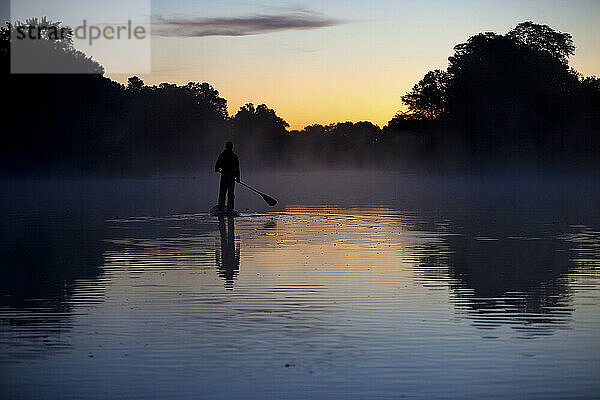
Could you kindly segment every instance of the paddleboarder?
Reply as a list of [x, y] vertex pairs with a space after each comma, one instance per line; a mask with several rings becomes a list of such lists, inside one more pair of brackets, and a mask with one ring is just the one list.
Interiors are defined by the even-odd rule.
[[235, 181], [240, 182], [240, 175], [239, 160], [237, 156], [233, 151], [233, 143], [229, 140], [225, 145], [225, 149], [219, 156], [215, 165], [215, 172], [221, 173], [220, 187], [218, 201], [218, 210], [222, 212], [225, 204], [225, 196], [227, 195], [228, 212], [234, 212], [234, 195]]

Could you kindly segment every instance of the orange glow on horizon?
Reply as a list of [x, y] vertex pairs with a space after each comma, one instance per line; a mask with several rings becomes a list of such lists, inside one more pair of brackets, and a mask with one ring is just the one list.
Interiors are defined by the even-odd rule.
[[[338, 88], [330, 87], [328, 91], [329, 95], [324, 96], [316, 91], [313, 86], [321, 86], [312, 81], [310, 87], [300, 82], [289, 82], [280, 84], [287, 89], [278, 90], [274, 87], [268, 88], [264, 94], [253, 94], [253, 88], [235, 87], [225, 84], [220, 84], [206, 80], [196, 80], [200, 82], [206, 81], [219, 91], [220, 96], [227, 100], [228, 114], [233, 117], [244, 104], [251, 103], [256, 105], [265, 103], [269, 108], [274, 109], [277, 115], [282, 118], [290, 125], [288, 130], [301, 130], [305, 127], [316, 124], [326, 125], [345, 122], [355, 122], [367, 121], [382, 128], [389, 122], [398, 111], [405, 108], [401, 102], [400, 96], [411, 87], [412, 83], [408, 79], [397, 85], [397, 89], [380, 87], [374, 88], [367, 88], [365, 84], [355, 86], [353, 90], [344, 87]], [[185, 85], [190, 80], [183, 80], [178, 76], [162, 76], [158, 78], [154, 75], [147, 77], [140, 75], [147, 86], [157, 85], [163, 82], [175, 83], [179, 85]], [[129, 76], [121, 75], [111, 75], [110, 78], [126, 85]]]

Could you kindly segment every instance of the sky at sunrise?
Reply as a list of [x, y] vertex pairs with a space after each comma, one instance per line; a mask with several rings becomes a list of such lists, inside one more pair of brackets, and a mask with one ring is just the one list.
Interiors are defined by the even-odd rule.
[[[400, 97], [412, 87], [428, 70], [445, 67], [454, 46], [476, 33], [488, 31], [505, 33], [521, 22], [529, 20], [548, 25], [557, 30], [572, 33], [577, 50], [570, 64], [585, 75], [600, 75], [600, 2], [595, 0], [555, 1], [543, 0], [509, 0], [411, 1], [403, 0], [343, 1], [339, 0], [319, 1], [230, 1], [153, 0], [152, 5], [153, 31], [152, 43], [152, 73], [138, 74], [149, 85], [165, 82], [183, 84], [190, 81], [209, 82], [228, 100], [229, 113], [234, 114], [245, 102], [266, 103], [295, 130], [314, 123], [324, 124], [343, 121], [368, 121], [384, 126], [402, 106]], [[129, 75], [107, 74], [111, 78], [125, 84]], [[9, 7], [3, 2], [2, 12], [7, 20]]]

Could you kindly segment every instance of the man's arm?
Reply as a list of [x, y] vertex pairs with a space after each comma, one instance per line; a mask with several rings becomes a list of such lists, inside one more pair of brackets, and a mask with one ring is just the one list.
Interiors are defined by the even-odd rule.
[[215, 167], [215, 172], [219, 173], [221, 168], [222, 162], [222, 157], [220, 154], [216, 162]]

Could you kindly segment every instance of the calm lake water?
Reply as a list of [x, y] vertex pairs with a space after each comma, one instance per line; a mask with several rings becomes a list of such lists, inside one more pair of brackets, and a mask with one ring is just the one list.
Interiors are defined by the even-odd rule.
[[243, 217], [223, 220], [208, 215], [219, 182], [216, 176], [130, 180], [13, 181], [1, 183], [0, 394], [1, 399], [230, 398], [266, 399], [485, 398], [598, 398], [600, 394], [600, 195], [598, 179], [575, 177], [435, 177], [367, 172], [250, 174], [246, 180], [280, 200], [278, 206], [269, 210], [256, 195], [237, 187], [237, 203]]

